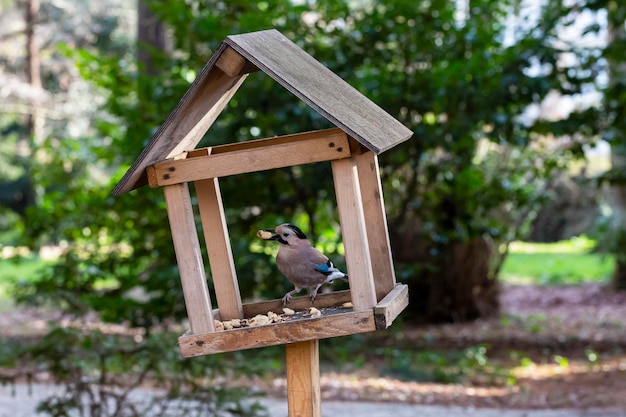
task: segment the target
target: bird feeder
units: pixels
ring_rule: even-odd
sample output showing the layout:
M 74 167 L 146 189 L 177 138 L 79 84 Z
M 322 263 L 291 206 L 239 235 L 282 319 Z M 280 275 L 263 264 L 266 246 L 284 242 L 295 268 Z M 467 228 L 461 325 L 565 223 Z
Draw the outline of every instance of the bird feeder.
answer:
M 389 241 L 377 155 L 411 137 L 412 132 L 276 30 L 228 36 L 220 45 L 179 103 L 151 139 L 141 154 L 112 192 L 118 195 L 146 185 L 163 189 L 190 327 L 179 339 L 182 356 L 188 357 L 282 344 L 287 344 L 287 372 L 290 415 L 319 416 L 319 339 L 386 329 L 408 304 L 407 286 L 396 283 Z M 234 175 L 330 160 L 349 278 L 349 290 L 318 295 L 313 304 L 323 313 L 318 317 L 301 317 L 262 326 L 222 330 L 215 327 L 216 320 L 244 319 L 272 311 L 282 311 L 281 299 L 244 304 L 241 299 L 219 187 L 219 178 Z M 249 74 L 261 70 L 332 123 L 335 128 L 196 149 L 197 145 Z M 193 182 L 218 309 L 213 310 L 188 183 Z M 297 311 L 310 307 L 313 301 L 302 295 L 291 300 L 288 307 Z M 338 307 L 350 302 L 351 308 Z

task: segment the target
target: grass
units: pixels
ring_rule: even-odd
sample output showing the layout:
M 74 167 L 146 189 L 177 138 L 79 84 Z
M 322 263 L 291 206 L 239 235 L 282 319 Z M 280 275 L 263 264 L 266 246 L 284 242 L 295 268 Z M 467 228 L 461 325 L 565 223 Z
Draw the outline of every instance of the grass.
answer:
M 8 293 L 11 283 L 30 277 L 34 276 L 37 271 L 44 266 L 45 266 L 48 261 L 42 260 L 37 257 L 15 257 L 7 259 L 0 258 L 0 299 L 4 299 L 9 297 Z
M 613 261 L 612 257 L 591 252 L 596 242 L 583 236 L 560 242 L 547 244 L 519 242 L 513 242 L 510 247 L 510 252 L 502 267 L 500 278 L 503 282 L 514 284 L 554 285 L 565 284 L 579 284 L 583 282 L 605 282 L 609 280 L 613 270 Z
M 512 284 L 555 285 L 562 284 L 578 284 L 584 282 L 605 282 L 609 280 L 613 270 L 613 258 L 592 252 L 596 242 L 586 237 L 582 236 L 563 241 L 549 244 L 541 243 L 513 242 L 510 246 L 510 252 L 502 268 L 500 279 L 504 282 Z M 9 297 L 8 291 L 11 282 L 33 276 L 47 262 L 33 255 L 32 257 L 17 257 L 10 259 L 4 259 L 0 257 L 0 299 L 5 299 Z

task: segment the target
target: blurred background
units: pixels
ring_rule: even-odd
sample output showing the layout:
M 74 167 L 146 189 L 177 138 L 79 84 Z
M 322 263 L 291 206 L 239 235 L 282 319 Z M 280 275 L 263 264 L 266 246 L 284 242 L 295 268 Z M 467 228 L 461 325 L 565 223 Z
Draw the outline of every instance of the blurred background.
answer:
M 445 1 L 294 0 L 286 1 L 141 0 L 137 2 L 80 0 L 0 0 L 0 381 L 16 383 L 51 382 L 64 389 L 42 401 L 40 410 L 51 415 L 148 415 L 175 405 L 200 413 L 264 414 L 248 397 L 259 394 L 282 395 L 282 352 L 278 347 L 181 361 L 175 341 L 185 330 L 185 311 L 162 192 L 146 187 L 115 198 L 110 192 L 186 91 L 219 44 L 227 35 L 275 28 L 415 132 L 411 140 L 379 156 L 397 279 L 410 287 L 410 304 L 393 330 L 330 340 L 322 343 L 323 373 L 336 383 L 323 386 L 324 397 L 507 407 L 577 407 L 626 405 L 617 391 L 626 388 L 626 294 L 626 113 L 626 5 L 616 0 L 469 0 Z M 248 301 L 281 297 L 289 286 L 273 264 L 277 248 L 254 239 L 256 231 L 287 221 L 299 225 L 334 262 L 345 267 L 330 165 L 324 163 L 223 178 L 220 182 L 242 296 Z M 200 143 L 200 147 L 332 127 L 330 123 L 259 71 L 251 74 Z M 148 387 L 155 391 L 142 407 L 128 393 Z M 449 391 L 409 383 L 456 387 Z M 367 382 L 382 377 L 374 393 Z

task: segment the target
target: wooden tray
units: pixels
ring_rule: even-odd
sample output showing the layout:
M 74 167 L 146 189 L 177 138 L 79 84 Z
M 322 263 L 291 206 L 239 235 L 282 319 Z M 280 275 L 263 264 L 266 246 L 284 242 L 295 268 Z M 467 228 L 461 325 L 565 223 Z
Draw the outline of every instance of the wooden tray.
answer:
M 307 296 L 293 298 L 288 307 L 296 311 L 302 311 L 314 306 L 322 312 L 321 317 L 311 317 L 307 315 L 297 314 L 285 321 L 256 327 L 242 327 L 234 329 L 194 335 L 189 331 L 178 338 L 182 357 L 189 357 L 292 343 L 296 342 L 362 333 L 385 329 L 391 325 L 393 321 L 408 304 L 408 286 L 399 284 L 372 309 L 364 311 L 355 311 L 351 308 L 342 308 L 342 304 L 350 301 L 350 290 L 319 295 L 313 304 Z M 282 300 L 272 300 L 256 303 L 244 304 L 244 316 L 250 318 L 258 314 L 265 314 L 269 311 L 282 312 Z M 214 317 L 219 320 L 219 311 L 215 310 Z

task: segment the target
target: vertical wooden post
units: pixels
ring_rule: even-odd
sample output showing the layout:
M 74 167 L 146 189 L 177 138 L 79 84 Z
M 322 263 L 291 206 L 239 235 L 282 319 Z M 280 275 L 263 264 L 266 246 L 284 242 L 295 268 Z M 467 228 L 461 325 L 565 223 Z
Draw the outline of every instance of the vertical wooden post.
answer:
M 183 183 L 163 187 L 173 241 L 191 330 L 192 334 L 214 332 L 215 328 L 213 320 L 211 302 L 207 285 L 205 272 L 196 228 L 191 200 L 187 183 Z
M 373 308 L 376 303 L 376 295 L 367 232 L 366 228 L 358 172 L 354 158 L 346 158 L 331 161 L 334 180 L 336 196 L 341 225 L 341 230 L 346 252 L 346 259 L 353 306 L 355 311 L 365 311 Z
M 376 297 L 378 302 L 396 287 L 396 279 L 394 270 L 385 209 L 377 155 L 370 151 L 366 151 L 354 157 L 357 165 L 365 220 L 373 273 L 375 280 Z
M 286 363 L 287 381 L 288 409 L 289 417 L 321 417 L 321 401 L 319 373 L 319 340 L 315 340 L 295 343 L 286 345 Z
M 203 227 L 206 246 L 221 320 L 227 320 L 238 318 L 243 318 L 243 311 L 241 299 L 224 212 L 220 191 L 218 179 L 214 178 L 195 182 L 195 187 L 200 215 Z

